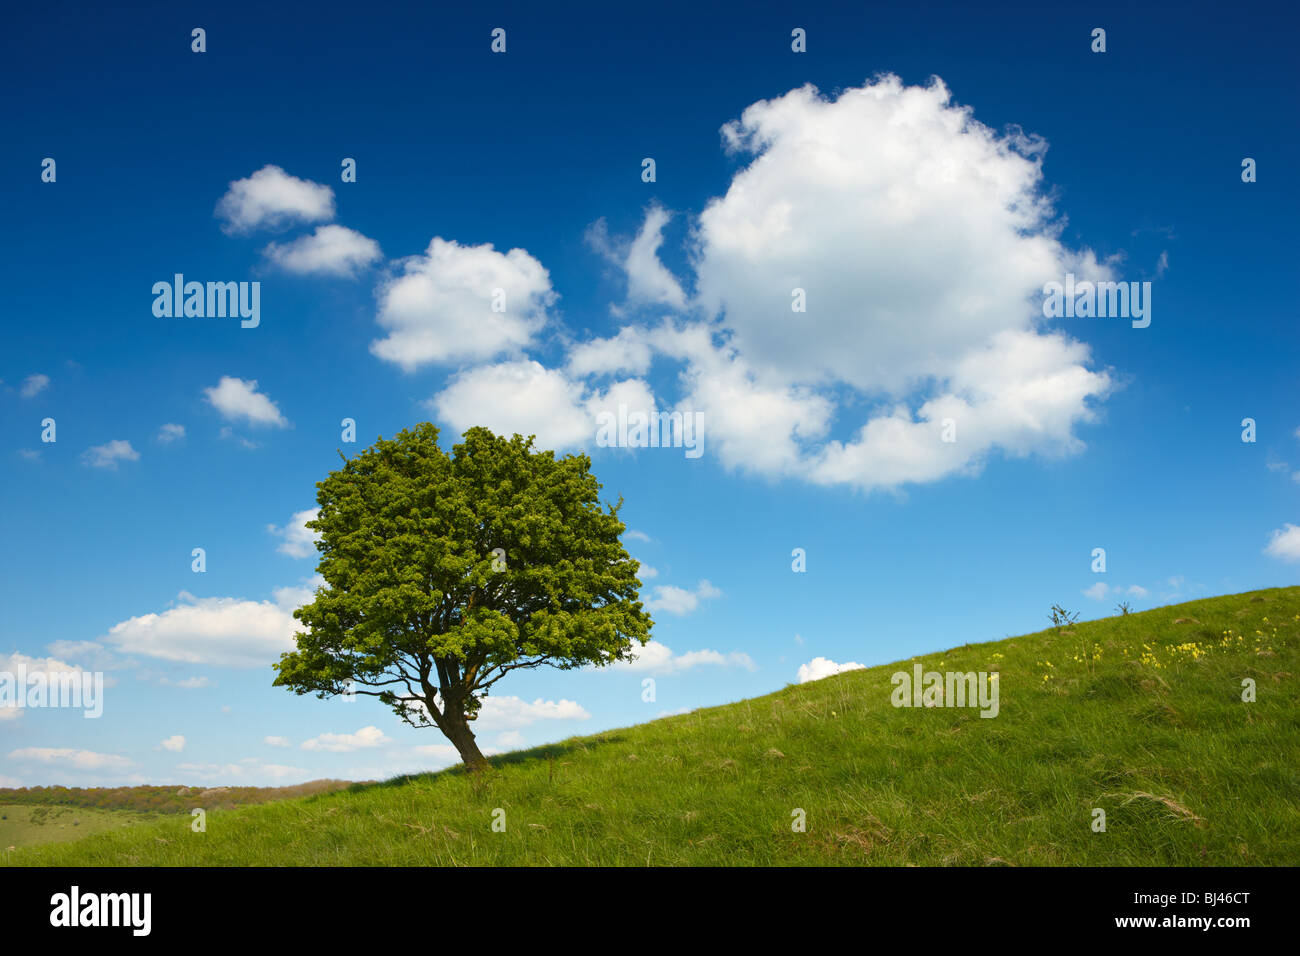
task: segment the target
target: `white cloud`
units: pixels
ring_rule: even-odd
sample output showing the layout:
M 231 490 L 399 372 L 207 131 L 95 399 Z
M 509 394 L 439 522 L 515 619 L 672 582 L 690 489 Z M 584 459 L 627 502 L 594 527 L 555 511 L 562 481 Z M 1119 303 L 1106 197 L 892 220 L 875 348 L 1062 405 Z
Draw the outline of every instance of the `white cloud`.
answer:
M 266 165 L 246 178 L 233 181 L 217 206 L 215 215 L 224 222 L 223 230 L 231 234 L 247 233 L 262 228 L 280 228 L 290 224 L 329 221 L 335 216 L 334 195 L 330 187 L 294 177 L 276 165 Z
M 683 672 L 701 666 L 739 667 L 752 672 L 757 670 L 757 666 L 748 654 L 741 652 L 721 653 L 715 650 L 707 649 L 676 654 L 666 645 L 652 639 L 643 646 L 634 646 L 631 659 L 614 663 L 611 667 L 629 670 L 665 674 Z
M 595 423 L 582 409 L 582 386 L 559 371 L 547 369 L 535 361 L 521 361 L 474 368 L 457 376 L 427 404 L 459 434 L 474 425 L 484 425 L 501 434 L 536 434 L 539 447 L 546 449 L 571 448 L 594 437 Z
M 646 543 L 652 543 L 653 539 L 647 534 L 641 531 L 634 529 L 628 529 L 624 536 L 629 539 Z
M 222 376 L 217 386 L 204 389 L 207 401 L 227 420 L 244 420 L 253 425 L 267 425 L 284 428 L 289 424 L 275 403 L 258 390 L 257 380 L 244 380 L 229 376 Z
M 0 654 L 0 672 L 13 672 L 21 666 L 28 675 L 43 674 L 47 679 L 56 675 L 71 673 L 86 673 L 87 669 L 55 657 L 34 657 L 16 652 L 6 655 Z M 51 647 L 62 645 L 62 649 L 67 649 L 67 642 L 55 642 Z
M 534 361 L 528 360 L 481 366 L 459 374 L 426 405 L 460 434 L 473 425 L 484 425 L 501 434 L 536 435 L 539 448 L 558 450 L 594 444 L 597 418 L 602 411 L 616 412 L 620 403 L 631 409 L 653 410 L 656 401 L 648 386 L 637 378 L 616 382 L 603 391 L 591 390 L 559 370 L 549 369 Z
M 237 763 L 181 763 L 176 766 L 176 771 L 185 775 L 185 779 L 227 784 L 233 781 L 246 785 L 261 783 L 282 785 L 293 782 L 303 782 L 310 778 L 310 772 L 303 768 L 262 762 L 259 758 L 244 758 Z
M 864 665 L 856 662 L 837 663 L 827 658 L 819 656 L 800 666 L 798 670 L 798 679 L 800 684 L 825 678 L 837 674 L 860 669 L 865 669 Z
M 139 454 L 131 445 L 129 441 L 121 440 L 114 440 L 107 443 L 87 449 L 82 456 L 83 462 L 93 467 L 111 470 L 116 470 L 120 461 L 139 461 Z
M 722 592 L 706 580 L 701 580 L 693 591 L 670 585 L 655 585 L 653 596 L 644 600 L 644 608 L 649 611 L 660 611 L 679 616 L 687 615 L 697 610 L 702 601 L 722 596 Z
M 699 297 L 712 313 L 724 312 L 742 351 L 753 363 L 804 379 L 846 382 L 861 389 L 898 391 L 927 376 L 944 373 L 999 332 L 1031 329 L 1044 281 L 1061 278 L 1072 258 L 1052 235 L 1051 208 L 1041 193 L 1041 158 L 1046 144 L 1018 135 L 999 136 L 975 120 L 968 109 L 951 105 L 948 89 L 936 78 L 929 87 L 904 87 L 898 77 L 888 76 L 829 100 L 810 85 L 753 105 L 722 131 L 731 151 L 756 159 L 735 176 L 726 195 L 711 202 L 700 217 Z M 808 312 L 790 313 L 793 288 L 808 291 Z
M 178 605 L 162 612 L 133 617 L 112 626 L 104 640 L 122 652 L 187 663 L 229 667 L 264 667 L 278 659 L 280 653 L 295 649 L 294 635 L 301 626 L 292 616 L 293 608 L 284 604 L 227 597 L 199 598 L 182 591 Z
M 302 275 L 315 274 L 350 277 L 383 257 L 377 242 L 352 229 L 334 224 L 317 227 L 311 235 L 302 236 L 285 245 L 271 243 L 263 252 L 270 261 L 289 272 Z
M 177 440 L 183 439 L 186 434 L 186 430 L 183 425 L 172 423 L 162 425 L 156 437 L 157 441 L 164 444 L 168 444 Z
M 96 673 L 87 668 L 69 663 L 59 657 L 34 657 L 16 652 L 6 655 L 0 653 L 0 673 L 18 674 L 20 668 L 30 679 L 36 675 L 42 675 L 49 686 L 54 686 L 55 681 L 68 679 L 69 675 L 84 675 Z M 19 720 L 26 709 L 12 704 L 11 706 L 0 706 L 0 721 Z M 72 679 L 81 681 L 80 686 L 85 687 L 85 677 L 74 676 Z M 66 650 L 66 642 L 55 642 L 51 648 L 64 644 L 61 650 Z M 116 681 L 106 678 L 103 686 L 109 686 Z
M 182 689 L 199 689 L 213 685 L 209 678 L 196 676 L 178 680 L 174 680 L 164 677 L 159 679 L 158 683 L 162 686 L 176 687 Z
M 653 567 L 638 561 L 638 567 L 637 576 L 641 581 L 651 580 L 659 576 L 658 570 Z
M 387 337 L 371 342 L 371 353 L 410 371 L 426 364 L 485 359 L 527 347 L 547 320 L 547 309 L 556 300 L 547 270 L 523 249 L 515 248 L 503 254 L 488 244 L 467 247 L 435 236 L 424 255 L 410 257 L 398 263 L 401 271 L 382 283 L 378 291 L 378 324 L 388 331 Z M 493 311 L 495 289 L 504 291 L 504 311 Z
M 286 611 L 292 611 L 311 602 L 315 599 L 315 593 L 318 588 L 326 586 L 326 581 L 320 574 L 316 574 L 305 580 L 302 584 L 294 586 L 284 586 L 273 589 L 272 594 L 276 604 Z
M 132 761 L 120 755 L 106 754 L 82 749 L 64 748 L 44 748 L 30 747 L 12 751 L 9 755 L 10 759 L 32 761 L 77 770 L 124 770 L 132 766 Z
M 351 734 L 339 734 L 325 733 L 301 743 L 301 749 L 313 751 L 347 752 L 378 747 L 390 740 L 378 727 L 367 726 Z
M 268 531 L 282 539 L 277 547 L 277 551 L 295 558 L 305 558 L 316 554 L 315 542 L 321 539 L 320 533 L 307 528 L 306 522 L 315 520 L 318 515 L 318 509 L 312 508 L 295 513 L 284 527 L 278 527 L 273 524 L 268 525 Z
M 283 748 L 291 747 L 292 743 L 289 739 L 282 736 L 276 736 L 272 735 L 264 737 L 263 743 L 268 746 Z
M 1138 585 L 1131 585 L 1127 587 L 1119 586 L 1111 586 L 1104 582 L 1098 581 L 1081 593 L 1093 600 L 1100 601 L 1105 600 L 1108 596 L 1113 597 L 1125 595 L 1141 598 L 1148 595 L 1148 590 Z
M 656 203 L 647 208 L 641 229 L 632 241 L 627 242 L 610 239 L 604 218 L 599 220 L 588 229 L 587 240 L 591 246 L 624 271 L 628 284 L 628 305 L 664 305 L 680 310 L 686 306 L 686 296 L 676 278 L 663 265 L 658 255 L 663 239 L 662 233 L 672 214 Z
M 29 398 L 34 397 L 42 392 L 50 384 L 50 378 L 46 375 L 37 373 L 28 376 L 24 381 L 20 389 L 20 394 L 22 398 Z
M 579 377 L 623 372 L 641 376 L 649 369 L 652 357 L 652 350 L 643 332 L 635 327 L 625 327 L 614 337 L 594 340 L 576 345 L 568 353 L 568 372 Z
M 186 743 L 186 738 L 182 735 L 172 735 L 161 742 L 160 746 L 165 750 L 172 752 L 180 752 L 184 750 Z
M 682 407 L 703 412 L 708 443 L 726 467 L 868 490 L 977 473 L 991 455 L 1067 455 L 1082 449 L 1075 427 L 1095 420 L 1095 404 L 1115 387 L 1107 372 L 1092 370 L 1089 348 L 1043 323 L 1042 286 L 1072 271 L 1079 279 L 1110 279 L 1112 266 L 1060 243 L 1061 222 L 1049 203 L 1040 168 L 1046 144 L 1015 130 L 999 135 L 956 106 L 939 80 L 926 87 L 908 87 L 888 76 L 828 99 L 809 86 L 752 106 L 723 130 L 729 148 L 751 159 L 700 215 L 692 252 L 698 295 L 685 306 L 706 318 L 649 331 L 633 328 L 570 350 L 573 375 L 648 367 L 644 346 L 681 363 Z M 657 250 L 666 213 L 651 211 L 640 236 L 645 253 Z M 863 406 L 868 410 L 856 426 L 836 417 Z M 807 294 L 807 311 L 791 311 L 795 288 Z M 955 441 L 944 441 L 945 419 L 955 424 Z M 614 249 L 599 228 L 594 244 Z M 852 427 L 845 438 L 831 430 L 840 424 Z M 656 254 L 639 260 L 662 270 Z
M 775 475 L 808 468 L 800 462 L 802 443 L 823 437 L 830 425 L 834 404 L 804 386 L 759 381 L 743 358 L 729 344 L 714 342 L 714 332 L 703 322 L 677 327 L 666 324 L 649 335 L 658 351 L 687 363 L 680 380 L 687 395 L 676 407 L 702 412 L 708 447 L 715 450 L 725 465 Z
M 1283 528 L 1274 530 L 1270 535 L 1270 539 L 1264 550 L 1266 555 L 1286 561 L 1300 561 L 1300 527 L 1290 523 L 1286 523 Z
M 481 708 L 472 728 L 475 732 L 510 731 L 517 730 L 543 720 L 588 720 L 591 714 L 574 700 L 562 699 L 557 701 L 538 698 L 530 703 L 517 696 L 490 696 L 484 699 Z
M 936 480 L 953 473 L 975 473 L 988 453 L 997 450 L 1017 457 L 1037 452 L 1057 456 L 1079 451 L 1083 443 L 1073 435 L 1073 424 L 1095 420 L 1088 400 L 1107 394 L 1111 385 L 1107 375 L 1086 370 L 1087 346 L 1058 335 L 1044 335 L 1028 332 L 1006 332 L 958 362 L 948 377 L 949 389 L 925 401 L 914 414 L 900 403 L 887 413 L 871 418 L 849 443 L 829 442 L 821 451 L 809 476 L 820 484 L 850 484 L 865 489 Z M 956 441 L 942 441 L 945 419 L 954 423 Z

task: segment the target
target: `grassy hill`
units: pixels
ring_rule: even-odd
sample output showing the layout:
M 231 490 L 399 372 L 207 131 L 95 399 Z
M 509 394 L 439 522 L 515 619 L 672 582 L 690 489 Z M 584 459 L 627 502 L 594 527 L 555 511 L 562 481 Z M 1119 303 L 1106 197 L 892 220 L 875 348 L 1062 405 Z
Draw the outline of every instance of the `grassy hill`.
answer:
M 978 644 L 791 687 L 763 697 L 498 757 L 493 772 L 478 780 L 453 769 L 319 796 L 212 812 L 204 834 L 190 833 L 188 817 L 118 829 L 79 842 L 15 850 L 13 865 L 549 865 L 1000 865 L 1295 865 L 1300 857 L 1300 587 L 1214 598 Z M 998 673 L 1000 713 L 986 720 L 974 708 L 895 708 L 891 675 L 916 663 L 928 670 Z M 1094 808 L 1106 811 L 1106 832 L 1092 832 Z M 1257 701 L 1242 702 L 1244 678 L 1255 681 Z M 795 810 L 806 814 L 806 832 L 792 831 Z M 493 813 L 504 810 L 505 832 L 492 832 Z

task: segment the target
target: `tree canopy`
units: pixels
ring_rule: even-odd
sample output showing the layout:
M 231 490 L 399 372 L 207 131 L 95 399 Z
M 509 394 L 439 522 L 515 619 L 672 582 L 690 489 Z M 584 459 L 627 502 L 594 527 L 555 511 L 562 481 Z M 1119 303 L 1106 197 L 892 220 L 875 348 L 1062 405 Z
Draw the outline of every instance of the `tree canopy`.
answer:
M 360 452 L 317 484 L 318 517 L 306 526 L 319 533 L 319 572 L 326 584 L 294 615 L 307 629 L 296 635 L 297 650 L 281 655 L 274 685 L 324 698 L 347 693 L 377 697 L 413 727 L 437 726 L 455 746 L 471 772 L 487 766 L 469 726 L 493 685 L 511 671 L 547 665 L 562 669 L 623 660 L 648 638 L 652 623 L 638 599 L 638 564 L 621 545 L 620 502 L 603 506 L 589 457 L 534 450 L 532 437 L 507 439 L 480 427 L 470 428 L 449 455 L 438 446 L 438 428 L 425 422 Z

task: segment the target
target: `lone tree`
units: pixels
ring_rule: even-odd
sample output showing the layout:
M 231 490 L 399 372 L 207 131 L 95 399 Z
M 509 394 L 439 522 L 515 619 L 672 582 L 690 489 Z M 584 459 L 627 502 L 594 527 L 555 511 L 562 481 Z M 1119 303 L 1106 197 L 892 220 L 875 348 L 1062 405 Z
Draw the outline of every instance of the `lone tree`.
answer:
M 533 437 L 505 439 L 482 427 L 471 428 L 449 456 L 438 447 L 438 428 L 426 422 L 364 450 L 318 484 L 319 516 L 306 526 L 320 533 L 318 570 L 325 580 L 312 602 L 293 614 L 308 630 L 296 634 L 297 650 L 280 656 L 274 685 L 325 698 L 349 692 L 377 697 L 413 727 L 435 726 L 454 744 L 470 772 L 488 767 L 469 727 L 493 684 L 512 671 L 546 665 L 564 669 L 628 659 L 634 640 L 645 644 L 652 624 L 638 599 L 638 565 L 622 547 L 619 505 L 602 507 L 589 457 L 533 450 Z

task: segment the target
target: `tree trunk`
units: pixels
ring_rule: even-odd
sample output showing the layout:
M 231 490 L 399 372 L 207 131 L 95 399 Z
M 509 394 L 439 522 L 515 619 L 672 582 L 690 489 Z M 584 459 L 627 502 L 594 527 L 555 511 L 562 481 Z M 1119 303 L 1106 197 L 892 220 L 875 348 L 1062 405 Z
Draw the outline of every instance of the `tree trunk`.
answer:
M 457 749 L 469 773 L 476 773 L 490 768 L 490 764 L 480 751 L 468 723 L 462 715 L 444 714 L 444 720 L 446 724 L 445 734 Z

